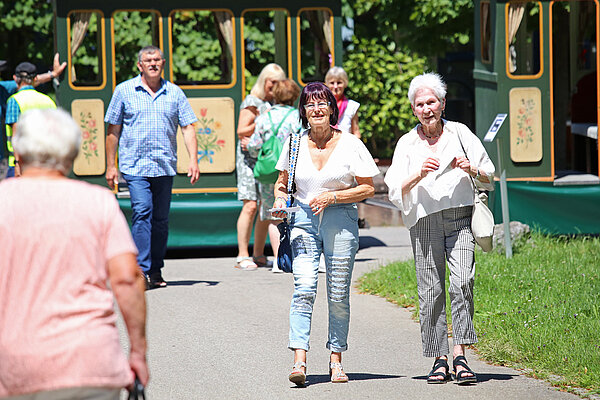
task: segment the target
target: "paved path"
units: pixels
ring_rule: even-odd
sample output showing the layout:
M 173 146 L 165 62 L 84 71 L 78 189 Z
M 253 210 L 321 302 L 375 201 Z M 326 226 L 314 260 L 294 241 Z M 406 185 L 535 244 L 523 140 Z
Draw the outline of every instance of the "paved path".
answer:
M 288 313 L 292 290 L 291 274 L 273 274 L 269 270 L 241 271 L 233 268 L 234 259 L 231 254 L 225 257 L 211 257 L 167 260 L 164 275 L 170 287 L 147 292 L 149 315 L 148 321 L 149 359 L 152 379 L 147 391 L 149 400 L 184 399 L 439 399 L 578 399 L 572 395 L 558 391 L 544 382 L 528 378 L 511 369 L 489 365 L 478 360 L 472 352 L 467 355 L 470 363 L 482 381 L 475 386 L 461 387 L 450 383 L 443 385 L 426 385 L 425 376 L 433 361 L 422 357 L 419 328 L 408 311 L 377 297 L 358 293 L 354 288 L 351 299 L 351 322 L 348 351 L 344 355 L 344 367 L 351 380 L 349 384 L 332 384 L 328 382 L 328 352 L 325 347 L 327 318 L 324 284 L 320 284 L 315 307 L 308 364 L 308 387 L 298 389 L 288 382 L 287 376 L 292 364 L 292 352 L 287 349 Z M 357 256 L 354 279 L 388 261 L 412 258 L 408 231 L 404 228 L 378 228 L 361 230 L 361 249 Z

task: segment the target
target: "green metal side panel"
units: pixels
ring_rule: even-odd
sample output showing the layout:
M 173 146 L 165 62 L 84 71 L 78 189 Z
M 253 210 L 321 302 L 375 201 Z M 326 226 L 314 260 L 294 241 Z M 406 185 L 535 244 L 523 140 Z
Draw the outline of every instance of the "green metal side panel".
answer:
M 519 221 L 551 234 L 598 234 L 600 230 L 600 185 L 559 186 L 555 186 L 550 182 L 507 182 L 510 217 L 511 221 Z M 490 197 L 490 205 L 497 223 L 501 223 L 500 186 L 496 183 L 496 189 Z
M 242 203 L 238 201 L 235 193 L 231 194 L 175 194 L 172 199 L 169 220 L 169 238 L 168 247 L 229 246 L 237 243 L 236 226 L 236 221 L 240 211 Z M 131 205 L 129 199 L 119 199 L 119 203 L 127 219 L 131 224 Z

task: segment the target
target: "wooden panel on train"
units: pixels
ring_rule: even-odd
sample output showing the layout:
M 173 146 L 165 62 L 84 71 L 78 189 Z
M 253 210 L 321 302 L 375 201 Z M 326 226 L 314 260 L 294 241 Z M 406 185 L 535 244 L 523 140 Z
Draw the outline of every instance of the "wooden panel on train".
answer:
M 515 162 L 537 162 L 541 160 L 543 156 L 542 109 L 542 102 L 540 89 L 536 87 L 528 87 L 524 88 L 514 88 L 509 91 L 510 127 L 510 153 L 511 159 Z
M 198 146 L 198 163 L 201 173 L 232 173 L 235 168 L 235 147 L 236 143 L 235 124 L 235 108 L 233 99 L 226 97 L 221 98 L 189 98 L 190 104 L 198 120 L 194 125 Z M 187 173 L 189 161 L 189 157 L 180 127 L 177 136 L 178 156 L 177 173 Z
M 77 176 L 84 176 L 101 175 L 105 173 L 106 160 L 105 147 L 105 137 L 103 117 L 104 117 L 104 102 L 100 99 L 78 99 L 71 102 L 71 114 L 80 127 L 82 132 L 82 137 L 79 154 L 74 162 L 73 171 Z

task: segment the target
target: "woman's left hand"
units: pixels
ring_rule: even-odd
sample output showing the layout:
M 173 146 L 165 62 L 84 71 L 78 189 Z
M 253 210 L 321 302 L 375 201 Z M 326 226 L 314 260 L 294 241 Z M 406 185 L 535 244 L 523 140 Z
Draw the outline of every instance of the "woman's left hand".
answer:
M 314 215 L 318 215 L 323 212 L 324 209 L 335 202 L 335 195 L 331 192 L 326 192 L 317 196 L 310 201 L 309 204 L 314 214 Z
M 455 168 L 459 168 L 461 169 L 468 174 L 471 175 L 471 165 L 469 161 L 466 157 L 462 156 L 457 156 L 452 162 L 452 167 Z
M 247 146 L 250 141 L 250 137 L 244 137 L 240 139 L 241 148 L 243 151 L 247 151 Z

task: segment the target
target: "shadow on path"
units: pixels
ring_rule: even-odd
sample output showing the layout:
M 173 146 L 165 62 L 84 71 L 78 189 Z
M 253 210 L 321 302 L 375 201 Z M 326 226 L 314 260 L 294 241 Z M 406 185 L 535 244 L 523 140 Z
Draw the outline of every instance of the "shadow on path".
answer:
M 489 381 L 506 381 L 511 380 L 520 375 L 516 374 L 497 374 L 481 373 L 477 373 L 478 384 Z M 418 380 L 422 380 L 426 381 L 428 376 L 424 375 L 422 376 L 415 376 L 411 379 Z M 453 381 L 448 382 L 452 383 Z M 469 386 L 471 385 L 466 385 Z
M 370 236 L 361 236 L 363 235 L 359 236 L 359 249 L 364 249 L 372 247 L 386 247 L 386 244 L 382 241 L 374 237 Z
M 348 377 L 350 381 L 376 380 L 383 379 L 395 379 L 405 377 L 400 375 L 387 375 L 383 374 L 361 373 L 347 373 Z M 331 383 L 329 374 L 320 374 L 316 375 L 310 374 L 307 377 L 307 381 L 306 386 L 325 383 Z
M 192 286 L 197 284 L 201 284 L 205 286 L 215 286 L 219 284 L 221 282 L 217 281 L 193 280 L 180 280 L 178 281 L 167 281 L 167 285 L 170 286 Z

